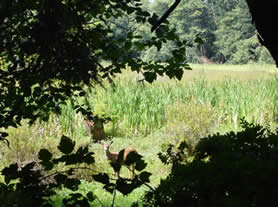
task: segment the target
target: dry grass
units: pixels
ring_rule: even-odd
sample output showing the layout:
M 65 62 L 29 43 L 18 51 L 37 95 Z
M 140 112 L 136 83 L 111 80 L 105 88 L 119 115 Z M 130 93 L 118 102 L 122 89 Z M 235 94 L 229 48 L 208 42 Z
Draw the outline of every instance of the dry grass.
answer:
M 227 79 L 227 78 L 232 79 L 236 79 L 241 81 L 256 80 L 263 80 L 271 78 L 274 76 L 278 76 L 278 68 L 274 65 L 246 64 L 248 65 L 232 65 L 210 64 L 190 64 L 191 70 L 185 70 L 183 75 L 182 81 L 191 81 L 195 79 L 199 79 L 200 77 L 205 78 L 209 81 L 213 81 Z M 132 80 L 136 81 L 137 73 L 123 70 L 123 73 L 118 76 L 119 79 L 123 81 Z M 161 82 L 169 81 L 174 82 L 177 80 L 171 80 L 166 77 L 159 77 L 157 81 Z M 143 76 L 138 76 L 141 78 Z

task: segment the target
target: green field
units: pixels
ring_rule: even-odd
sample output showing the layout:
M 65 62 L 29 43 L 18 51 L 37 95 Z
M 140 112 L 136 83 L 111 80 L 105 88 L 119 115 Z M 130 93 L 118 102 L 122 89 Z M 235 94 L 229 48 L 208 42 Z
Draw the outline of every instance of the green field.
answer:
M 185 139 L 190 141 L 194 146 L 199 139 L 212 133 L 218 132 L 222 133 L 231 130 L 239 130 L 240 119 L 244 117 L 249 121 L 273 127 L 277 126 L 278 120 L 278 84 L 275 66 L 269 65 L 192 65 L 193 71 L 185 71 L 183 79 L 179 81 L 161 77 L 153 84 L 144 83 L 136 81 L 136 75 L 128 71 L 116 78 L 114 87 L 105 82 L 103 87 L 98 86 L 87 89 L 87 101 L 97 115 L 111 117 L 112 121 L 105 125 L 105 133 L 116 141 L 112 146 L 112 151 L 118 151 L 127 146 L 134 146 L 144 158 L 148 164 L 147 171 L 151 172 L 151 186 L 157 186 L 161 178 L 167 176 L 170 167 L 162 164 L 157 155 L 162 149 L 164 144 L 176 144 Z M 106 172 L 112 175 L 113 171 L 107 161 L 101 145 L 91 143 L 91 138 L 86 132 L 83 121 L 83 117 L 75 112 L 70 101 L 63 107 L 61 116 L 52 115 L 47 123 L 38 121 L 31 128 L 25 123 L 18 129 L 9 129 L 11 150 L 2 146 L 1 151 L 2 168 L 12 162 L 25 163 L 36 159 L 39 149 L 45 147 L 58 154 L 56 149 L 60 136 L 64 134 L 74 139 L 80 145 L 89 144 L 91 151 L 95 152 L 96 163 L 92 168 L 97 172 Z M 89 180 L 90 172 L 85 172 L 79 174 L 85 179 L 79 191 L 85 193 L 91 190 L 97 195 L 100 201 L 96 201 L 92 206 L 111 205 L 113 195 L 103 190 L 101 185 Z M 149 188 L 142 187 L 127 197 L 121 195 L 117 192 L 115 206 L 129 206 L 140 198 Z M 52 198 L 54 206 L 61 206 L 62 199 L 68 191 L 62 191 Z M 127 177 L 127 169 L 123 169 L 122 175 Z M 76 102 L 86 103 L 84 99 L 77 99 Z

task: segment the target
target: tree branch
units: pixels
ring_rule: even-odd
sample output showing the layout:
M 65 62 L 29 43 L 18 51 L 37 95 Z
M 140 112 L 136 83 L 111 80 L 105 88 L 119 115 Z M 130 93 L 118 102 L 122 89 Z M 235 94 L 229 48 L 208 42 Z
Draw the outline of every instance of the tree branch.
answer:
M 181 1 L 182 0 L 175 0 L 174 4 L 170 7 L 158 21 L 152 26 L 151 31 L 152 32 L 158 28 L 162 22 L 166 20 L 170 14 L 171 14 Z

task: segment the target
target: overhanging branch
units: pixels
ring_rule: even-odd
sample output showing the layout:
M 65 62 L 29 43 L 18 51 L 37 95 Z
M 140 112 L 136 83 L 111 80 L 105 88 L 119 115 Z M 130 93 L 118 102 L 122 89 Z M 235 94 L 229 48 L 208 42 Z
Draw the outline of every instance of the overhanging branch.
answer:
M 168 9 L 158 21 L 152 26 L 151 31 L 152 32 L 158 28 L 160 24 L 168 18 L 168 17 L 175 9 L 181 1 L 182 0 L 175 0 L 175 1 L 172 6 Z

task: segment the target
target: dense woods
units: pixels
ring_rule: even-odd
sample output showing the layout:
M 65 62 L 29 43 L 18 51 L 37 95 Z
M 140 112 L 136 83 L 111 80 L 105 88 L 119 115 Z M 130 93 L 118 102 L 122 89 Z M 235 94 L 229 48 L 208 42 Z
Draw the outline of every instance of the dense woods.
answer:
M 193 44 L 197 35 L 202 38 L 203 44 L 192 48 L 188 48 L 185 54 L 189 62 L 203 62 L 207 63 L 211 62 L 236 64 L 257 63 L 273 63 L 273 60 L 266 48 L 261 46 L 257 37 L 255 26 L 251 24 L 251 17 L 245 0 L 234 0 L 230 1 L 216 0 L 190 0 L 181 2 L 178 7 L 171 15 L 168 19 L 170 23 L 171 27 L 175 28 L 176 32 L 180 38 Z M 152 4 L 146 1 L 146 8 L 160 15 L 162 15 L 172 2 L 165 0 L 155 0 Z M 174 47 L 171 42 L 167 42 L 165 45 L 155 58 L 164 58 L 172 56 L 170 50 Z M 151 48 L 150 50 L 144 53 L 144 57 L 153 59 L 155 49 Z

